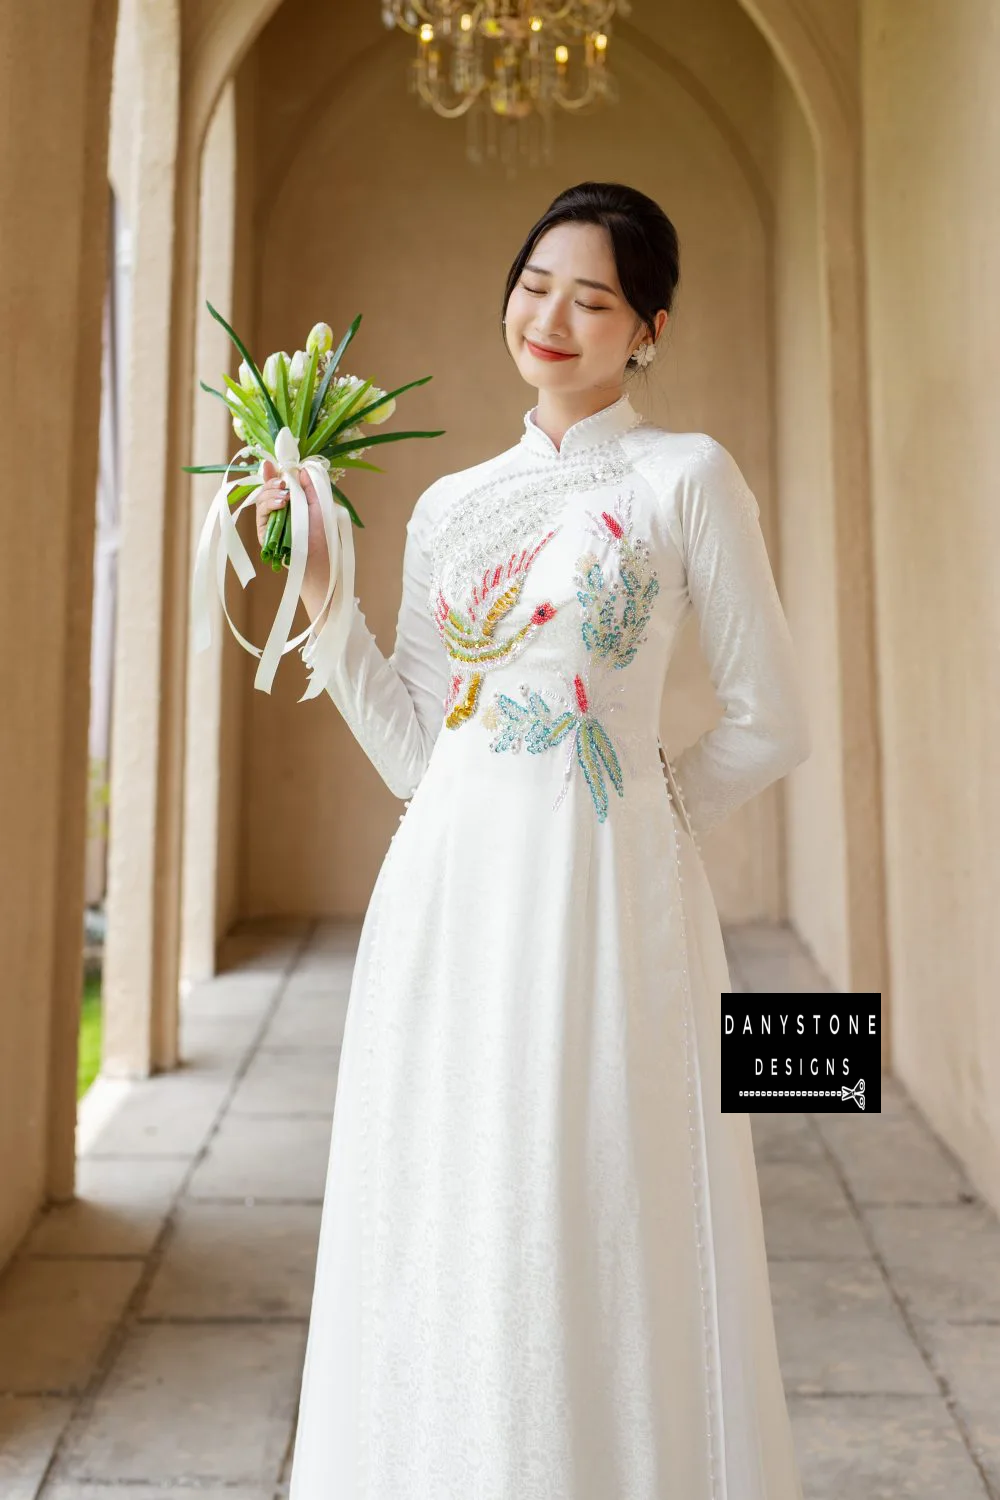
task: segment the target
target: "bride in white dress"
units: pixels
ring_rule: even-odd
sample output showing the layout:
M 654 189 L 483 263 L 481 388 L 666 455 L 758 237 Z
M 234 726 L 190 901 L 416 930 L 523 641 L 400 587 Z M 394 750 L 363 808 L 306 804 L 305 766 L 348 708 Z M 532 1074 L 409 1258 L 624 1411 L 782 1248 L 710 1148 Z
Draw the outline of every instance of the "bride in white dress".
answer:
M 708 434 L 670 432 L 644 422 L 623 386 L 664 330 L 678 278 L 677 234 L 655 202 L 621 184 L 583 183 L 560 195 L 527 237 L 504 289 L 504 340 L 520 375 L 539 393 L 518 440 L 485 462 L 438 479 L 418 497 L 407 526 L 401 605 L 393 654 L 380 652 L 359 608 L 327 692 L 390 788 L 408 804 L 378 875 L 360 937 L 343 1040 L 289 1500 L 801 1500 L 776 1345 L 749 1116 L 720 1112 L 720 994 L 731 989 L 716 911 L 697 838 L 806 757 L 811 746 L 793 649 L 758 523 L 758 506 L 731 454 Z M 724 716 L 671 763 L 658 735 L 663 683 L 680 630 L 692 609 Z M 312 619 L 327 589 L 319 509 L 307 481 L 312 545 L 302 597 Z M 284 497 L 275 478 L 258 498 L 258 529 Z

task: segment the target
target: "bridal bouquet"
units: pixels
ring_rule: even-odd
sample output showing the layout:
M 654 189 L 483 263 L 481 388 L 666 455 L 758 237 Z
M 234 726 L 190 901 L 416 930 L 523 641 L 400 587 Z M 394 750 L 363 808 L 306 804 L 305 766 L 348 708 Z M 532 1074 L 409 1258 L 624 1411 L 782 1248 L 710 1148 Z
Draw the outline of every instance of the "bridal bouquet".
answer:
M 375 443 L 442 435 L 442 431 L 405 431 L 374 435 L 362 432 L 362 424 L 379 425 L 394 413 L 396 396 L 433 378 L 429 375 L 388 392 L 352 375 L 337 376 L 340 359 L 362 320 L 359 313 L 334 352 L 330 325 L 317 322 L 307 338 L 306 347 L 291 358 L 283 351 L 270 354 L 260 370 L 236 332 L 209 302 L 208 311 L 224 327 L 242 357 L 237 381 L 223 374 L 224 392 L 201 382 L 202 388 L 225 403 L 242 446 L 227 464 L 183 466 L 185 472 L 224 475 L 205 520 L 197 547 L 192 592 L 193 647 L 198 652 L 210 646 L 209 579 L 216 528 L 221 542 L 216 555 L 216 584 L 225 617 L 234 636 L 247 651 L 260 658 L 254 687 L 269 693 L 280 657 L 301 644 L 311 634 L 312 626 L 290 641 L 289 636 L 306 567 L 308 544 L 308 502 L 297 474 L 305 468 L 319 499 L 330 563 L 330 583 L 318 618 L 330 604 L 330 611 L 308 653 L 310 680 L 300 702 L 322 693 L 350 627 L 354 585 L 353 526 L 364 525 L 337 483 L 350 468 L 383 472 L 359 456 Z M 279 608 L 263 651 L 245 639 L 231 620 L 225 600 L 226 559 L 230 560 L 243 588 L 256 573 L 234 523 L 242 510 L 254 503 L 261 485 L 265 458 L 275 462 L 288 489 L 289 503 L 271 514 L 260 560 L 288 572 Z

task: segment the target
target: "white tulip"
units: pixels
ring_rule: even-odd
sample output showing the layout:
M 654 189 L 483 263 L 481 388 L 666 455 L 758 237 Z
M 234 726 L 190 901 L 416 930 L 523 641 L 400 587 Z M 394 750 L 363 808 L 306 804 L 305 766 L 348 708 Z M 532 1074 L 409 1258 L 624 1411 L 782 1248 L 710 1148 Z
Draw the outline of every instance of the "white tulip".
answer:
M 373 425 L 379 425 L 393 415 L 396 403 L 394 396 L 384 400 L 363 418 L 365 423 Z
M 322 355 L 330 352 L 332 348 L 333 337 L 332 330 L 329 325 L 323 322 L 317 322 L 309 333 L 306 344 L 306 351 L 311 354 L 314 347 L 318 347 L 318 353 Z
M 278 381 L 278 361 L 284 357 L 280 352 L 270 354 L 265 362 L 262 372 L 263 383 L 273 397 L 277 391 Z

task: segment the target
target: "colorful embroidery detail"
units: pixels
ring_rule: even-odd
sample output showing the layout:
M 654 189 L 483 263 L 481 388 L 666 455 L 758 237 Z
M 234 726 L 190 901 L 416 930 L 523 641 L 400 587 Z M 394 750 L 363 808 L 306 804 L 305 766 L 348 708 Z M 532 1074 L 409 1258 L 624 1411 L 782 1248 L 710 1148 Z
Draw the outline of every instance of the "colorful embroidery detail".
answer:
M 592 552 L 579 557 L 574 578 L 583 612 L 581 631 L 584 644 L 594 657 L 618 669 L 630 664 L 643 640 L 660 583 L 651 562 L 647 541 L 631 537 L 631 496 L 619 501 L 617 512 L 605 510 L 597 517 L 588 512 L 591 531 L 604 543 L 611 539 L 617 554 L 617 579 L 609 585 L 598 557 Z
M 575 674 L 558 711 L 541 694 L 522 683 L 523 702 L 499 692 L 482 714 L 485 726 L 496 731 L 490 747 L 496 752 L 525 748 L 537 754 L 568 741 L 562 787 L 553 807 L 558 807 L 567 792 L 574 758 L 583 772 L 600 822 L 605 821 L 610 803 L 609 785 L 620 797 L 624 795 L 623 759 L 628 764 L 622 736 L 610 735 L 602 718 L 623 706 L 621 691 L 593 694 L 584 675 Z M 574 579 L 582 611 L 581 632 L 583 643 L 594 662 L 617 671 L 631 663 L 644 640 L 659 586 L 647 541 L 632 537 L 631 497 L 629 493 L 611 509 L 587 514 L 589 529 L 605 548 L 610 542 L 617 556 L 616 576 L 610 581 L 595 551 L 578 557 Z
M 476 711 L 484 672 L 514 660 L 539 628 L 556 615 L 555 606 L 549 602 L 540 603 L 521 627 L 506 634 L 498 634 L 498 628 L 520 598 L 527 572 L 534 559 L 555 533 L 552 529 L 532 545 L 512 554 L 506 562 L 489 566 L 473 586 L 463 609 L 449 603 L 439 587 L 434 609 L 434 618 L 450 658 L 458 666 L 451 679 L 445 701 L 445 727 L 455 728 L 467 721 Z
M 558 806 L 566 794 L 574 754 L 584 774 L 600 821 L 605 821 L 609 804 L 608 781 L 620 797 L 624 794 L 622 768 L 613 742 L 601 723 L 590 711 L 589 699 L 584 679 L 578 673 L 572 680 L 573 706 L 568 706 L 565 699 L 563 710 L 557 714 L 537 691 L 522 687 L 526 700 L 523 704 L 506 694 L 498 693 L 483 715 L 487 727 L 500 729 L 490 747 L 495 751 L 519 749 L 522 741 L 530 753 L 539 753 L 554 747 L 569 737 L 568 753 L 564 768 L 563 786 L 554 806 Z

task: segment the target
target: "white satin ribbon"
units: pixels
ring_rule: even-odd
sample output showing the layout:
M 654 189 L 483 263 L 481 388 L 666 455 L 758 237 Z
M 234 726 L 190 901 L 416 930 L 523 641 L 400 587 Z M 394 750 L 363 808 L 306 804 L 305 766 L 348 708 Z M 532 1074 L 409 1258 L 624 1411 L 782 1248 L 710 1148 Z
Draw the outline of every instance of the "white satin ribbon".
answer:
M 288 489 L 291 514 L 292 551 L 280 604 L 263 651 L 244 638 L 229 615 L 225 597 L 226 563 L 230 560 L 244 589 L 256 572 L 235 525 L 241 511 L 255 503 L 261 484 L 231 513 L 228 496 L 232 490 L 247 480 L 229 480 L 229 471 L 239 458 L 254 451 L 246 446 L 233 457 L 204 521 L 197 548 L 192 585 L 191 624 L 194 651 L 201 652 L 212 643 L 209 604 L 211 555 L 217 526 L 221 542 L 216 553 L 216 586 L 225 617 L 236 640 L 250 653 L 261 658 L 253 686 L 269 694 L 281 656 L 307 642 L 301 655 L 310 669 L 309 683 L 299 702 L 318 696 L 325 688 L 337 664 L 351 624 L 355 569 L 352 521 L 346 508 L 334 500 L 328 471 L 321 459 L 310 457 L 300 463 L 298 442 L 287 426 L 276 436 L 274 461 Z M 303 468 L 308 472 L 318 497 L 330 564 L 328 589 L 317 619 L 330 604 L 330 611 L 317 636 L 313 623 L 293 639 L 288 638 L 300 594 L 308 555 L 308 502 L 297 473 Z

